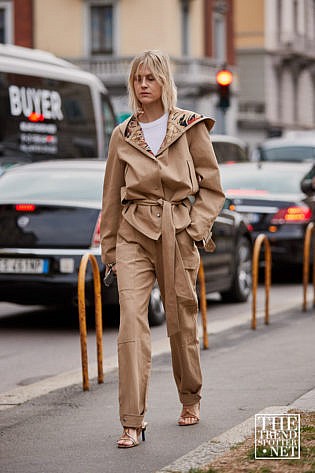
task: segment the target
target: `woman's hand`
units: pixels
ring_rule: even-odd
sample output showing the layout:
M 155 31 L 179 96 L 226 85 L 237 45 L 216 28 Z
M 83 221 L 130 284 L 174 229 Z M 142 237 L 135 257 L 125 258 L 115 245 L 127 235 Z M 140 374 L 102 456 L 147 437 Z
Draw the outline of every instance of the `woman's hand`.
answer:
M 113 281 L 116 276 L 117 271 L 116 268 L 116 263 L 106 264 L 105 275 L 105 276 L 103 280 L 105 286 L 108 287 L 112 284 Z
M 109 263 L 111 264 L 106 264 L 105 275 L 106 276 L 111 269 L 115 275 L 116 273 L 117 275 L 116 263 Z

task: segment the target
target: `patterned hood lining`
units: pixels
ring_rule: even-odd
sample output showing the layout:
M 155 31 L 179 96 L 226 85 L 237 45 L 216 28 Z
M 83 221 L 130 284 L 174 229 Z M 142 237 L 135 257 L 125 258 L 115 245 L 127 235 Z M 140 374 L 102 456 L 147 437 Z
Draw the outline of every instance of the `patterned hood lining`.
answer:
M 175 108 L 175 109 L 171 111 L 169 115 L 167 129 L 165 137 L 157 154 L 161 153 L 165 149 L 171 145 L 175 141 L 188 129 L 195 124 L 201 121 L 204 121 L 209 131 L 212 127 L 215 121 L 210 118 L 200 114 Z M 124 136 L 129 142 L 141 148 L 152 155 L 154 155 L 146 142 L 140 125 L 135 115 L 134 115 L 121 125 Z

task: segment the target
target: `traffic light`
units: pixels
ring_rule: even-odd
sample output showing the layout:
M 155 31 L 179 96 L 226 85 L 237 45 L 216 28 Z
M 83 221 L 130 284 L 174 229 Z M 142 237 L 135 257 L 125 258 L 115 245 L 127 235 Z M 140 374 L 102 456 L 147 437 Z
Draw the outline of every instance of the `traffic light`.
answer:
M 230 84 L 231 84 L 233 80 L 233 76 L 232 72 L 225 68 L 223 68 L 217 72 L 216 77 L 217 86 L 218 94 L 218 98 L 219 98 L 217 106 L 223 110 L 224 112 L 230 105 Z

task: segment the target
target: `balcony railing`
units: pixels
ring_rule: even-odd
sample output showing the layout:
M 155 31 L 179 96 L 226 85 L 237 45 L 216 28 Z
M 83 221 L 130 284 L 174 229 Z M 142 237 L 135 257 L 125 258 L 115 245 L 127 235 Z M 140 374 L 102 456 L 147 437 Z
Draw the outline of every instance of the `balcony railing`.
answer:
M 176 83 L 179 86 L 185 86 L 210 87 L 215 85 L 215 74 L 222 65 L 211 59 L 201 58 L 185 58 L 171 58 L 172 65 Z M 95 74 L 108 86 L 123 86 L 126 84 L 129 70 L 129 67 L 132 57 L 128 56 L 101 56 L 97 57 L 92 56 L 84 58 L 67 58 L 73 63 L 86 70 Z
M 238 110 L 238 120 L 243 121 L 255 123 L 260 122 L 264 122 L 266 119 L 265 103 L 252 101 L 243 102 L 239 103 Z
M 305 35 L 293 34 L 283 33 L 278 43 L 278 49 L 283 50 L 287 53 L 296 54 L 309 57 L 315 58 L 315 38 L 310 38 Z

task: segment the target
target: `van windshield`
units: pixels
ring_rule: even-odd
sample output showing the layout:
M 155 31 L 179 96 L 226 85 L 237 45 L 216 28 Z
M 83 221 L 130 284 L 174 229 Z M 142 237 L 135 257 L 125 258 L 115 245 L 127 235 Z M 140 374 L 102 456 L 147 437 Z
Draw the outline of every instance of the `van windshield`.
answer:
M 280 146 L 282 147 L 268 148 L 261 147 L 261 157 L 263 161 L 290 161 L 294 162 L 305 161 L 311 161 L 315 159 L 315 146 Z
M 97 157 L 97 140 L 94 110 L 90 89 L 88 85 L 41 77 L 12 73 L 0 72 L 0 162 L 8 158 L 15 157 L 19 160 L 35 161 L 39 159 L 64 158 Z

